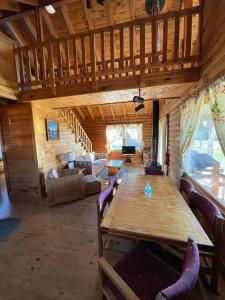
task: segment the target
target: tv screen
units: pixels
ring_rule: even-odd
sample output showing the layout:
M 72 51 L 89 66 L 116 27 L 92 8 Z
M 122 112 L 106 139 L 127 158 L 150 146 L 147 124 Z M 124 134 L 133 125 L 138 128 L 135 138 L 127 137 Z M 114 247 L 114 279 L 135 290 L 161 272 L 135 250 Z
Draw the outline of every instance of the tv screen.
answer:
M 135 154 L 136 152 L 135 146 L 122 146 L 122 154 Z

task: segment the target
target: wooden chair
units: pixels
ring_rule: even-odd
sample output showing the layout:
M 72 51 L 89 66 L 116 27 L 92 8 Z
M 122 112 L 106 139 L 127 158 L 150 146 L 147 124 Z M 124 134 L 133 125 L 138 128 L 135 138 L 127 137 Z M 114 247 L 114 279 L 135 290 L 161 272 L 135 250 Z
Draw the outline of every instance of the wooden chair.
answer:
M 201 251 L 200 254 L 202 261 L 205 265 L 201 267 L 201 271 L 206 274 L 211 274 L 211 287 L 214 292 L 217 292 L 217 287 L 219 271 L 219 267 L 221 256 L 222 239 L 224 224 L 224 219 L 219 208 L 210 200 L 206 197 L 195 191 L 190 192 L 190 207 L 194 213 L 214 245 L 214 249 L 211 251 Z
M 179 190 L 185 200 L 190 207 L 190 193 L 193 191 L 195 191 L 195 188 L 193 184 L 189 181 L 183 177 L 180 178 Z
M 102 295 L 107 299 L 118 299 L 136 300 L 140 299 L 157 300 L 167 300 L 165 299 L 176 300 L 181 299 L 183 300 L 188 299 L 197 281 L 199 272 L 199 254 L 197 244 L 190 238 L 187 245 L 186 254 L 183 263 L 182 271 L 180 275 L 164 262 L 157 257 L 146 252 L 144 248 L 139 246 L 134 248 L 117 263 L 113 268 L 103 256 L 99 260 L 101 281 L 102 287 Z
M 155 168 L 151 166 L 147 166 L 146 168 L 145 166 L 145 175 L 157 175 L 164 176 L 164 172 L 161 170 L 157 168 Z

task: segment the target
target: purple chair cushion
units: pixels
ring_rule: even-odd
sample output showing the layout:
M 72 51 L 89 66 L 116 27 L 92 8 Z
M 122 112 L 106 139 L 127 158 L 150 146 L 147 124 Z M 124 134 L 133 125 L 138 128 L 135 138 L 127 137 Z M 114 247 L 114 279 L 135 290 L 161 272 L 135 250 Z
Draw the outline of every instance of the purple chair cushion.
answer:
M 172 300 L 184 300 L 189 296 L 195 285 L 198 278 L 199 270 L 199 255 L 198 248 L 195 242 L 189 239 L 186 254 L 183 264 L 181 276 L 158 258 L 146 251 L 143 247 L 139 246 L 134 248 L 122 259 L 118 262 L 114 268 L 119 275 L 137 295 L 141 300 L 155 300 L 157 295 L 162 295 L 165 299 Z M 107 285 L 116 298 L 119 300 L 125 299 L 108 278 L 103 273 L 103 285 Z
M 189 195 L 190 192 L 195 191 L 194 185 L 189 181 L 182 177 L 180 179 L 180 192 L 184 192 L 185 194 Z
M 98 206 L 99 204 L 100 210 L 100 214 L 102 218 L 102 215 L 107 204 L 109 204 L 111 200 L 112 194 L 112 187 L 110 186 L 106 187 L 99 195 L 97 201 Z
M 148 253 L 144 248 L 140 247 L 135 247 L 122 259 L 120 260 L 114 268 L 115 270 L 120 276 L 130 287 L 137 295 L 141 299 L 145 300 L 146 299 L 151 300 L 155 299 L 156 296 L 160 290 L 164 289 L 172 284 L 177 281 L 180 276 L 165 264 Z M 103 274 L 103 285 L 107 285 L 111 291 L 114 295 L 116 299 L 120 300 L 124 299 L 124 298 L 108 278 Z
M 198 248 L 196 243 L 189 239 L 186 252 L 186 256 L 183 264 L 182 273 L 179 279 L 176 283 L 162 291 L 161 290 L 161 294 L 167 299 L 170 300 L 182 300 L 187 299 L 187 297 L 191 295 L 191 292 L 195 286 L 196 283 L 198 278 L 200 263 Z
M 159 175 L 163 176 L 164 174 L 165 173 L 161 170 L 157 168 L 151 167 L 153 166 L 147 166 L 149 167 L 145 167 L 145 174 L 148 175 Z
M 215 231 L 215 227 L 216 217 L 219 216 L 223 217 L 222 216 L 220 209 L 210 200 L 206 197 L 195 191 L 191 192 L 191 201 L 190 206 L 192 210 L 197 210 L 202 214 L 205 219 L 205 220 L 210 227 L 211 231 L 213 232 Z
M 111 176 L 109 179 L 109 183 L 113 189 L 117 187 L 118 182 L 117 181 L 117 175 L 113 175 L 115 176 Z

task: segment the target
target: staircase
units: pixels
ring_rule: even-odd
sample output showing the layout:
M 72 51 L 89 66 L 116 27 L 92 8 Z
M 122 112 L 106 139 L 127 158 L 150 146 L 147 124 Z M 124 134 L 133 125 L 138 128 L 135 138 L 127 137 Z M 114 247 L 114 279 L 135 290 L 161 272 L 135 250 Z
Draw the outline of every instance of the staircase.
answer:
M 59 113 L 63 118 L 71 129 L 75 135 L 75 142 L 78 143 L 80 142 L 83 145 L 87 152 L 92 152 L 92 143 L 89 138 L 82 126 L 78 120 L 76 116 L 70 108 L 61 108 L 57 110 L 60 112 Z

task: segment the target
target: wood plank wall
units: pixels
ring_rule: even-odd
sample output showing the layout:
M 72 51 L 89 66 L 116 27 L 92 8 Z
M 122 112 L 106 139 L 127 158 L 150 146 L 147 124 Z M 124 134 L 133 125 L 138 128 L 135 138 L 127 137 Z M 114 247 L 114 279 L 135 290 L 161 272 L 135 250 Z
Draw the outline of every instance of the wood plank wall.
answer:
M 8 191 L 11 199 L 20 200 L 23 198 L 36 198 L 40 196 L 40 191 L 39 180 L 36 157 L 36 152 L 34 138 L 31 104 L 23 104 L 21 105 L 13 105 L 1 107 L 0 113 L 1 119 L 1 131 L 3 150 L 3 155 Z
M 93 144 L 93 151 L 100 153 L 105 153 L 107 152 L 106 145 L 106 127 L 107 125 L 120 124 L 128 124 L 143 123 L 143 138 L 145 146 L 151 146 L 152 134 L 152 115 L 148 115 L 150 116 L 140 117 L 141 118 L 134 117 L 127 119 L 123 118 L 119 119 L 95 120 L 90 120 L 82 122 L 82 125 Z M 120 159 L 121 155 L 117 153 L 111 153 L 109 157 L 112 159 Z
M 2 33 L 0 31 L 0 97 L 11 99 L 17 99 L 17 92 L 18 94 L 17 88 L 16 73 L 14 57 L 13 48 L 13 41 L 11 40 Z
M 170 166 L 170 175 L 175 182 L 176 180 L 176 172 L 180 165 L 180 142 L 179 138 L 180 132 L 180 122 L 179 105 L 190 96 L 191 96 L 196 89 L 198 90 L 207 86 L 207 84 L 212 82 L 219 78 L 220 76 L 225 75 L 225 14 L 223 13 L 225 10 L 225 1 L 217 0 L 208 0 L 204 1 L 203 12 L 203 24 L 202 47 L 202 59 L 201 76 L 200 80 L 193 89 L 180 100 L 168 100 L 161 106 L 160 113 L 161 118 L 168 113 L 170 114 L 169 137 Z
M 65 122 L 62 117 L 59 117 L 57 109 L 51 109 L 43 105 L 39 104 L 32 104 L 33 110 L 34 122 L 36 142 L 37 153 L 37 157 L 39 170 L 45 174 L 52 168 L 61 169 L 65 164 L 63 158 L 63 154 L 67 152 L 75 152 L 77 156 L 82 155 L 83 151 L 83 147 L 79 144 L 75 143 L 75 137 L 71 130 Z M 46 134 L 46 130 L 45 119 L 49 119 L 58 120 L 59 124 L 60 139 L 53 141 L 47 141 Z

